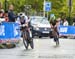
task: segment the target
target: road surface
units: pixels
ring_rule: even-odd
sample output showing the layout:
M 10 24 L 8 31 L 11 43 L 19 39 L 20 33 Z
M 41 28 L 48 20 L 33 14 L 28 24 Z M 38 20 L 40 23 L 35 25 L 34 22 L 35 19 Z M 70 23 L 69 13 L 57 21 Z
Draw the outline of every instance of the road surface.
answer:
M 21 41 L 19 45 L 18 44 L 16 48 L 8 49 L 0 49 L 0 59 L 75 59 L 75 40 L 73 39 L 60 39 L 60 46 L 59 47 L 55 47 L 55 42 L 54 44 L 53 39 L 45 38 L 40 39 L 36 38 L 34 38 L 34 44 L 35 48 L 32 50 L 29 46 L 29 49 L 27 50 L 25 49 L 23 44 L 22 41 Z

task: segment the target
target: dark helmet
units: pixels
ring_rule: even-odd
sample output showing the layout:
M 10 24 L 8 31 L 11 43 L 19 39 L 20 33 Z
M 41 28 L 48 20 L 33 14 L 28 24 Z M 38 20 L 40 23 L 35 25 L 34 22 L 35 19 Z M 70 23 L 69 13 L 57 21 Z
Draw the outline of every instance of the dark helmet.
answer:
M 56 20 L 51 20 L 50 22 L 54 27 L 56 24 Z

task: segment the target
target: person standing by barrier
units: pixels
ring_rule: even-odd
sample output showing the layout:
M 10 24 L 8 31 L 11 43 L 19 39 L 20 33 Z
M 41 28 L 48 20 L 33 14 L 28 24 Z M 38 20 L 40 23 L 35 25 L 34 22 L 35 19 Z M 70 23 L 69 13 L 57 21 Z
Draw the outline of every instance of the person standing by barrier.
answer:
M 13 11 L 14 10 L 14 6 L 12 4 L 10 5 L 9 6 L 8 14 L 9 22 L 15 22 L 16 16 Z
M 5 11 L 4 16 L 6 22 L 10 21 L 9 20 L 8 15 L 8 11 Z
M 63 26 L 68 26 L 69 25 L 67 20 L 66 19 L 65 17 L 63 24 Z M 64 36 L 64 38 L 67 38 L 69 36 Z
M 67 20 L 66 19 L 65 17 L 63 24 L 63 26 L 68 26 L 69 25 Z
M 0 11 L 0 24 L 5 21 L 4 15 L 2 11 Z
M 63 25 L 63 20 L 59 17 L 57 20 L 59 21 L 59 25 Z

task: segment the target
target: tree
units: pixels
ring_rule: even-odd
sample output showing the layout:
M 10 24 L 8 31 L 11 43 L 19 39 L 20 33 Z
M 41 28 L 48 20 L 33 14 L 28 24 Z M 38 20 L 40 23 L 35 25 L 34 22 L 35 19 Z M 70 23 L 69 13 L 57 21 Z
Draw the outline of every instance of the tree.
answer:
M 9 0 L 8 3 L 8 4 L 12 4 L 10 3 L 14 4 L 15 12 L 19 12 L 24 11 L 24 5 L 31 5 L 31 11 L 35 11 L 38 12 L 43 11 L 43 4 L 44 0 Z M 51 7 L 52 10 L 48 13 L 53 13 L 57 16 L 60 16 L 61 13 L 66 14 L 67 17 L 68 15 L 68 7 L 67 3 L 68 5 L 67 0 L 49 0 L 47 1 L 52 2 L 52 9 Z M 75 12 L 74 9 L 75 11 L 75 6 L 74 8 L 75 4 L 74 5 L 75 1 L 73 0 L 71 1 L 73 1 L 72 12 L 72 17 Z M 0 0 L 3 4 L 4 6 L 4 1 L 6 0 Z

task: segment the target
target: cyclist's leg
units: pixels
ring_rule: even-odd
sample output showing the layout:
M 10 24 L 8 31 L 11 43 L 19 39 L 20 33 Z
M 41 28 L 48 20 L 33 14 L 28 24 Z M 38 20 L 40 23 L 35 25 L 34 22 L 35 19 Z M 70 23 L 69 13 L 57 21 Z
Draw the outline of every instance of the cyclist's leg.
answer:
M 34 47 L 33 38 L 32 41 L 30 43 L 31 48 L 34 49 Z
M 30 38 L 32 38 L 32 31 L 29 27 L 28 30 Z
M 56 46 L 59 46 L 59 38 L 56 38 Z
M 56 42 L 56 37 L 54 35 L 54 42 Z
M 27 48 L 29 45 L 30 43 L 30 45 L 33 50 L 34 46 L 33 44 L 33 40 L 30 36 L 30 32 L 28 31 L 30 30 L 26 31 L 27 35 L 27 39 L 28 37 L 27 41 L 28 43 Z
M 29 31 L 27 29 L 26 33 L 28 41 L 32 40 L 31 39 Z
M 54 37 L 54 42 L 56 42 L 56 46 L 60 45 L 59 44 L 59 38 L 58 37 Z
M 23 29 L 24 36 L 25 40 L 27 40 L 27 36 L 26 29 Z

